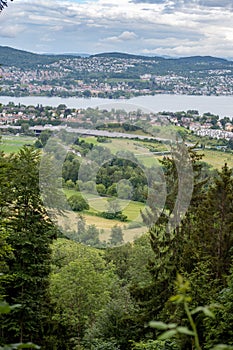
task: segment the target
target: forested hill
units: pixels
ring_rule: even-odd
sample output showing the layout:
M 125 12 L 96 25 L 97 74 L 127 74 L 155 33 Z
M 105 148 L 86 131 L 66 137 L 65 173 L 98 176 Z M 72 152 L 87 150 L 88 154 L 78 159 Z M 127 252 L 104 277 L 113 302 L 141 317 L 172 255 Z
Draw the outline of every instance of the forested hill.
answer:
M 70 57 L 74 57 L 76 56 L 68 55 L 54 55 L 38 54 L 20 50 L 5 46 L 0 46 L 0 64 L 4 66 L 13 66 L 21 68 L 30 68 L 39 65 L 51 64 L 58 61 L 58 60 Z
M 133 60 L 138 62 L 133 69 L 136 73 L 138 69 L 142 74 L 143 70 L 142 65 L 149 65 L 152 71 L 158 71 L 162 72 L 169 71 L 176 71 L 183 72 L 192 70 L 199 71 L 204 71 L 214 69 L 214 70 L 221 69 L 229 69 L 233 68 L 233 62 L 225 59 L 208 56 L 197 56 L 177 58 L 173 58 L 153 57 L 123 53 L 116 52 L 102 53 L 83 58 L 75 54 L 54 55 L 50 54 L 38 54 L 12 48 L 3 46 L 0 46 L 0 63 L 4 66 L 14 66 L 20 68 L 29 68 L 36 67 L 39 65 L 48 65 L 68 58 L 72 60 L 78 58 L 88 60 L 93 60 L 93 58 L 99 58 L 126 60 Z

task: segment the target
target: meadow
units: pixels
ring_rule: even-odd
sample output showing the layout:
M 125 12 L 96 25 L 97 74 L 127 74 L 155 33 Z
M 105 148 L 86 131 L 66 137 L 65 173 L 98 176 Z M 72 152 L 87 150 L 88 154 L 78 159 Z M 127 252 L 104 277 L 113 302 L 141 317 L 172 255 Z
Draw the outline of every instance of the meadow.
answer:
M 3 150 L 6 154 L 15 153 L 19 151 L 19 149 L 25 145 L 33 145 L 36 140 L 36 138 L 34 137 L 26 136 L 6 135 L 2 135 L 2 141 L 0 145 L 0 148 L 2 152 Z

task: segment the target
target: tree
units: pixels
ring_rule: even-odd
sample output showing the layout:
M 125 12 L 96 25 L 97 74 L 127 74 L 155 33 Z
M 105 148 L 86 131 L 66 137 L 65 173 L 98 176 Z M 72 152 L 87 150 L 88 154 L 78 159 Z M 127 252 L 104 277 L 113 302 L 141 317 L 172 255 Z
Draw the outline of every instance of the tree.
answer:
M 207 339 L 208 349 L 211 349 L 214 344 L 221 343 L 226 344 L 233 345 L 233 268 L 231 268 L 230 274 L 228 277 L 228 282 L 227 287 L 220 291 L 218 295 L 217 302 L 222 306 L 216 311 L 216 316 L 214 320 L 208 320 L 207 327 L 207 336 L 206 334 Z
M 20 343 L 25 342 L 33 342 L 39 345 L 45 345 L 48 339 L 50 328 L 50 302 L 48 292 L 51 253 L 50 244 L 56 236 L 55 230 L 44 209 L 40 193 L 39 182 L 39 170 L 40 154 L 31 147 L 24 147 L 19 153 L 7 159 L 11 166 L 11 175 L 8 179 L 8 189 L 11 193 L 11 197 L 7 199 L 9 211 L 5 220 L 5 226 L 7 233 L 7 242 L 12 248 L 12 253 L 7 257 L 6 261 L 8 268 L 8 272 L 3 282 L 4 291 L 6 296 L 6 301 L 10 304 L 20 304 L 21 308 L 14 309 L 10 314 L 5 316 L 1 323 L 2 333 L 2 338 L 5 343 L 16 342 Z
M 208 191 L 206 197 L 203 201 L 198 210 L 198 215 L 196 224 L 197 230 L 193 229 L 193 241 L 199 251 L 199 258 L 205 259 L 208 257 L 211 262 L 212 270 L 216 277 L 224 281 L 224 275 L 228 273 L 232 259 L 232 255 L 233 237 L 232 233 L 233 229 L 233 178 L 232 171 L 226 164 L 214 179 L 213 182 Z
M 110 244 L 115 245 L 122 244 L 124 242 L 123 237 L 123 233 L 121 227 L 117 225 L 116 225 L 112 227 L 111 232 L 110 240 Z
M 76 211 L 80 211 L 87 210 L 89 209 L 89 205 L 87 201 L 81 196 L 82 195 L 78 193 L 73 195 L 68 199 L 68 201 L 72 210 Z
M 106 267 L 104 260 L 101 256 L 100 252 L 92 248 L 84 246 L 80 244 L 66 240 L 60 238 L 53 248 L 53 252 L 54 270 L 51 276 L 51 289 L 52 299 L 56 305 L 55 312 L 55 318 L 58 323 L 67 334 L 66 342 L 59 348 L 66 349 L 74 348 L 74 342 L 79 343 L 82 338 L 87 327 L 94 323 L 99 312 L 103 309 L 110 299 L 110 292 L 114 277 L 111 268 Z

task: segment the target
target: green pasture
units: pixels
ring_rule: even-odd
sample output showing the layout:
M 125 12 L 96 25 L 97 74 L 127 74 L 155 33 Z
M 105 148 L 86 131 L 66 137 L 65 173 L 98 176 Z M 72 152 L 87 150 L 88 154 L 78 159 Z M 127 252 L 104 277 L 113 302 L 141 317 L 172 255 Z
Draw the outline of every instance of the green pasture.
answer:
M 133 221 L 142 222 L 141 216 L 140 215 L 140 211 L 144 209 L 145 209 L 145 204 L 142 203 L 129 200 L 117 199 L 117 200 L 122 211 L 128 218 L 129 221 Z M 95 215 L 99 213 L 99 212 L 106 211 L 108 207 L 108 200 L 110 199 L 114 199 L 116 198 L 102 197 L 98 196 L 94 194 L 88 193 L 83 191 L 82 193 L 81 191 L 82 196 L 88 201 L 90 208 L 88 211 L 85 211 L 86 214 L 91 215 Z M 63 191 L 65 194 L 67 198 L 68 198 L 73 195 L 79 193 L 75 190 L 69 189 L 64 188 Z
M 93 194 L 82 192 L 83 197 L 87 200 L 90 206 L 90 209 L 79 213 L 69 213 L 69 222 L 75 229 L 76 227 L 75 219 L 77 222 L 77 216 L 81 215 L 86 221 L 86 225 L 95 225 L 98 229 L 103 230 L 100 239 L 104 241 L 110 237 L 112 227 L 116 225 L 120 226 L 123 232 L 125 241 L 133 241 L 137 235 L 137 237 L 144 233 L 148 230 L 146 226 L 143 226 L 140 211 L 145 209 L 145 204 L 138 202 L 119 199 L 118 201 L 123 213 L 128 217 L 128 222 L 123 222 L 116 220 L 111 220 L 103 218 L 97 215 L 101 212 L 107 209 L 108 200 L 111 198 L 97 196 Z M 72 195 L 77 193 L 77 191 L 69 189 L 64 188 L 63 190 L 68 199 Z
M 223 167 L 225 163 L 227 163 L 229 167 L 233 168 L 233 154 L 221 151 L 208 150 L 204 150 L 199 152 L 200 154 L 204 154 L 204 156 L 202 159 L 202 160 L 210 165 L 214 168 L 219 170 Z
M 14 136 L 8 135 L 2 135 L 2 138 L 0 146 L 1 151 L 3 151 L 7 154 L 11 153 L 15 153 L 19 151 L 19 149 L 25 145 L 33 145 L 36 139 L 37 138 L 26 136 L 18 136 L 12 135 Z

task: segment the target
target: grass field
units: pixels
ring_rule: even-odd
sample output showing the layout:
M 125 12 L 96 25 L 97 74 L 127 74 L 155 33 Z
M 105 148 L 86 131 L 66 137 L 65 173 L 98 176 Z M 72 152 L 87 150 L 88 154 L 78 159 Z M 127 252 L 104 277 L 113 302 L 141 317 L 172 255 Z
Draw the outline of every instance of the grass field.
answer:
M 111 228 L 116 225 L 120 226 L 123 231 L 125 241 L 129 241 L 134 240 L 135 236 L 139 236 L 147 231 L 147 227 L 142 225 L 142 219 L 140 213 L 141 210 L 145 209 L 145 205 L 143 203 L 131 201 L 123 200 L 119 200 L 119 203 L 123 212 L 123 214 L 127 215 L 129 222 L 123 222 L 116 220 L 110 220 L 97 216 L 101 211 L 105 211 L 107 208 L 108 198 L 102 197 L 96 197 L 95 195 L 86 193 L 84 191 L 83 195 L 90 205 L 90 209 L 88 211 L 84 211 L 80 213 L 69 213 L 68 216 L 69 225 L 71 225 L 75 230 L 77 227 L 77 221 L 80 214 L 85 218 L 87 225 L 95 225 L 99 229 L 104 231 L 101 235 L 100 239 L 104 241 L 104 240 L 108 240 L 111 232 Z M 67 189 L 62 189 L 67 197 L 68 198 L 78 191 Z M 63 221 L 62 228 L 65 224 L 66 220 Z M 132 222 L 134 228 L 130 229 Z M 61 219 L 60 225 L 62 221 Z
M 199 152 L 199 153 L 204 154 L 203 161 L 209 164 L 214 168 L 219 170 L 223 167 L 225 163 L 227 163 L 229 167 L 233 167 L 233 154 L 219 151 L 205 150 L 203 152 Z
M 88 137 L 83 139 L 87 142 L 91 142 L 95 145 L 97 144 L 110 150 L 112 154 L 115 154 L 120 151 L 129 151 L 133 153 L 140 163 L 146 166 L 150 167 L 158 164 L 158 161 L 155 155 L 151 152 L 149 150 L 146 146 L 149 145 L 151 144 L 149 142 L 148 144 L 143 142 L 133 140 L 119 139 L 111 139 L 111 143 L 99 143 L 97 142 L 95 137 Z M 160 151 L 164 151 L 169 150 L 162 144 L 155 144 L 151 143 L 154 146 Z
M 9 135 L 5 136 L 6 135 L 2 136 L 2 142 L 0 145 L 0 149 L 6 153 L 6 154 L 18 152 L 20 148 L 26 144 L 29 145 L 29 144 L 31 145 L 35 142 L 36 138 L 32 137 L 22 136 L 7 136 Z
M 120 222 L 116 220 L 109 220 L 96 216 L 85 213 L 66 212 L 64 216 L 60 216 L 58 220 L 58 224 L 60 228 L 66 233 L 70 231 L 77 231 L 77 224 L 81 215 L 85 220 L 87 225 L 94 225 L 103 232 L 100 235 L 100 241 L 107 241 L 110 237 L 112 227 L 116 225 L 121 227 L 124 237 L 125 242 L 133 241 L 137 237 L 147 232 L 148 230 L 147 226 L 132 228 L 131 230 L 128 223 Z
M 142 220 L 140 215 L 140 211 L 146 208 L 144 203 L 127 200 L 119 199 L 118 201 L 122 211 L 128 218 L 129 221 L 135 221 L 142 224 Z M 88 211 L 85 211 L 85 214 L 90 215 L 95 215 L 103 211 L 107 210 L 109 197 L 102 197 L 94 195 L 89 193 L 83 192 L 82 194 L 84 198 L 89 202 L 90 208 Z M 68 198 L 72 195 L 76 194 L 78 192 L 77 191 L 63 188 L 63 191 L 67 197 Z

